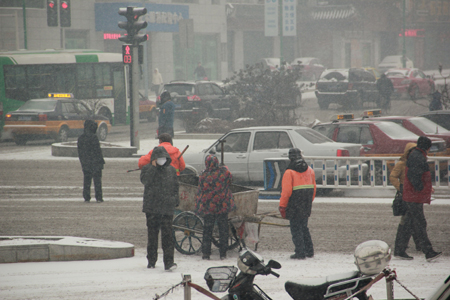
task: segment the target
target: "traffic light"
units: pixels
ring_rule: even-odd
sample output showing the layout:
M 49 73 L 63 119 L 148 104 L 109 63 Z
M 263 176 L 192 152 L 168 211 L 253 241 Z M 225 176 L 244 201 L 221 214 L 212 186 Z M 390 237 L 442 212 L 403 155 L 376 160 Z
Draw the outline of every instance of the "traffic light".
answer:
M 47 0 L 47 25 L 53 27 L 59 26 L 58 25 L 58 7 L 57 0 Z
M 137 45 L 148 40 L 147 34 L 142 33 L 138 33 L 138 31 L 147 27 L 147 22 L 143 21 L 138 21 L 139 17 L 147 13 L 147 8 L 128 7 L 126 8 L 120 8 L 118 14 L 127 17 L 127 21 L 122 21 L 118 23 L 118 27 L 127 30 L 127 35 L 119 37 L 119 40 L 128 44 Z
M 123 62 L 125 64 L 132 64 L 133 60 L 132 51 L 131 47 L 133 46 L 129 44 L 124 44 L 123 46 L 122 44 L 122 48 Z
M 60 5 L 60 23 L 61 27 L 70 27 L 71 25 L 71 7 L 70 0 L 61 0 Z

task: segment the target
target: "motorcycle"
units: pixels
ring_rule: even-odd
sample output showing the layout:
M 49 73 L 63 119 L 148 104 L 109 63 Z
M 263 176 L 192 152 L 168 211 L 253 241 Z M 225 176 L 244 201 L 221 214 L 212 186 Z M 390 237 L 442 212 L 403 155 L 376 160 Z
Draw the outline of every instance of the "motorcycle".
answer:
M 355 251 L 355 263 L 358 267 L 358 271 L 346 272 L 320 278 L 308 279 L 297 281 L 289 281 L 285 282 L 285 289 L 292 299 L 299 300 L 323 300 L 343 299 L 353 296 L 361 300 L 369 300 L 365 290 L 370 286 L 374 275 L 379 274 L 387 265 L 391 258 L 391 251 L 388 245 L 384 241 L 371 240 L 358 245 Z M 255 277 L 258 275 L 272 275 L 277 277 L 281 276 L 273 270 L 280 269 L 282 264 L 274 260 L 269 260 L 266 265 L 262 256 L 257 253 L 243 247 L 239 255 L 237 264 L 238 268 L 232 266 L 212 267 L 207 269 L 204 277 L 208 287 L 211 292 L 224 292 L 228 290 L 227 295 L 223 296 L 220 300 L 272 300 L 258 285 L 254 284 Z M 239 267 L 240 273 L 237 274 Z

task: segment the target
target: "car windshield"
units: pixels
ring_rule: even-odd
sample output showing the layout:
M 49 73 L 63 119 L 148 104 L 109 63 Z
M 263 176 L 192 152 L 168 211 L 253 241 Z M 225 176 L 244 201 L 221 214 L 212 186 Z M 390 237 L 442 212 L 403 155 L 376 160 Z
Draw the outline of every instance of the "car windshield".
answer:
M 339 71 L 333 70 L 335 71 L 325 71 L 321 76 L 320 80 L 323 81 L 327 81 L 325 80 L 332 81 L 340 81 L 347 80 L 349 73 L 348 75 L 348 71 Z
M 301 129 L 297 129 L 294 131 L 310 142 L 314 144 L 326 143 L 327 142 L 333 142 L 333 140 L 332 140 L 320 133 L 312 129 L 307 128 L 303 128 Z
M 393 122 L 378 122 L 380 123 L 375 123 L 375 127 L 376 126 L 383 132 L 390 137 L 394 139 L 410 139 L 417 140 L 419 136 L 410 131 L 406 129 L 400 125 Z
M 415 118 L 411 118 L 408 120 L 424 132 L 428 134 L 441 133 L 446 133 L 450 131 L 432 121 L 426 118 L 422 117 L 413 117 Z
M 165 85 L 164 88 L 166 90 L 172 95 L 170 96 L 183 95 L 193 95 L 194 93 L 194 85 L 190 84 L 171 84 L 169 85 Z
M 382 63 L 394 63 L 399 62 L 401 57 L 399 56 L 388 56 L 383 59 Z
M 393 70 L 386 72 L 386 76 L 391 77 L 402 77 L 407 75 L 409 71 L 410 70 Z
M 51 111 L 55 110 L 57 102 L 57 100 L 30 100 L 25 103 L 25 104 L 21 106 L 18 110 L 23 111 Z

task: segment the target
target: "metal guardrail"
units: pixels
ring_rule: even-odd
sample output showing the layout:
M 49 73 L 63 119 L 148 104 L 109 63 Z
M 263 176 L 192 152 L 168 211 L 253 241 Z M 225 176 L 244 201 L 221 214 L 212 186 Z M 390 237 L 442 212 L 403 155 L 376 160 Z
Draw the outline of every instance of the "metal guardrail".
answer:
M 317 172 L 317 167 L 318 161 L 320 161 L 322 173 L 322 183 L 316 185 L 321 188 L 370 188 L 395 189 L 389 182 L 389 172 L 401 157 L 340 157 L 304 156 L 305 159 L 310 165 Z M 434 168 L 429 171 L 434 171 L 434 177 L 433 186 L 435 190 L 450 190 L 450 157 L 438 157 L 432 156 L 428 158 L 428 163 Z M 330 185 L 327 181 L 327 176 L 329 179 L 329 167 L 330 161 L 334 161 L 334 171 L 333 175 L 334 183 Z M 346 169 L 345 178 L 340 178 L 338 169 L 344 165 Z M 351 167 L 356 164 L 358 165 L 357 174 L 351 174 Z M 368 177 L 363 175 L 363 170 L 365 165 L 369 167 L 369 172 Z M 339 184 L 344 180 L 345 184 Z M 357 179 L 352 179 L 357 176 Z M 440 175 L 446 175 L 446 177 Z

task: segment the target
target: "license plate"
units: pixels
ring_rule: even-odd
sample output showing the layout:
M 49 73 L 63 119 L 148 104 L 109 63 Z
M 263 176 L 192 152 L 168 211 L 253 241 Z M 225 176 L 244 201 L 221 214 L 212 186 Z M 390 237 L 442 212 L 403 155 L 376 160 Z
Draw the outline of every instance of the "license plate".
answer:
M 18 119 L 20 121 L 31 121 L 32 119 L 32 117 L 30 116 L 19 116 Z

